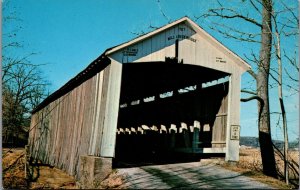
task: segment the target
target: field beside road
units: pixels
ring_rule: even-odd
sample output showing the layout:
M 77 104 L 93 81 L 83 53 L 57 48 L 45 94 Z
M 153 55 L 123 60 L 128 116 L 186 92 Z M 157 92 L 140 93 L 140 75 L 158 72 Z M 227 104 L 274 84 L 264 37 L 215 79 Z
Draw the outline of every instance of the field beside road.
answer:
M 262 172 L 262 165 L 260 153 L 260 148 L 253 148 L 245 146 L 241 146 L 240 151 L 240 159 L 236 166 L 232 166 L 226 163 L 223 163 L 222 166 L 228 169 L 239 172 L 244 173 L 244 175 L 248 176 L 257 180 L 274 186 L 279 189 L 284 189 L 289 188 L 298 189 L 299 183 L 299 175 L 295 171 L 296 169 L 299 173 L 299 150 L 293 150 L 289 151 L 289 161 L 294 164 L 295 170 L 291 169 L 289 171 L 291 184 L 288 187 L 284 182 L 283 174 L 284 168 L 284 163 L 280 155 L 276 153 L 275 156 L 279 177 L 276 179 L 266 176 Z

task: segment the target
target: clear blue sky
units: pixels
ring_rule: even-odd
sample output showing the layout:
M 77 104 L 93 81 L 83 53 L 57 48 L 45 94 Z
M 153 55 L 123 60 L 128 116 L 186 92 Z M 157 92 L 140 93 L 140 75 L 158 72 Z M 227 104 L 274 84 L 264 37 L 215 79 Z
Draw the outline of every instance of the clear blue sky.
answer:
M 51 90 L 53 92 L 82 70 L 92 61 L 96 58 L 106 49 L 134 38 L 136 36 L 131 32 L 149 31 L 148 26 L 150 24 L 154 26 L 161 26 L 169 22 L 162 16 L 157 0 L 64 0 L 4 0 L 8 5 L 3 12 L 3 16 L 15 11 L 17 15 L 22 21 L 17 21 L 3 24 L 3 33 L 8 32 L 16 26 L 23 26 L 17 33 L 16 39 L 23 42 L 24 46 L 8 53 L 16 56 L 20 56 L 33 52 L 38 52 L 38 54 L 29 58 L 33 63 L 40 64 L 47 64 L 42 69 L 47 79 L 52 83 Z M 173 21 L 184 16 L 188 16 L 192 19 L 196 16 L 200 15 L 205 12 L 208 8 L 213 7 L 214 3 L 202 0 L 160 0 L 160 5 L 165 14 Z M 257 119 L 256 102 L 250 102 L 246 103 L 241 103 L 241 136 L 257 136 L 258 132 L 257 127 Z M 256 46 L 238 42 L 234 40 L 225 38 L 221 35 L 209 29 L 209 25 L 213 19 L 200 19 L 196 22 L 224 44 L 239 55 L 244 58 L 244 54 L 249 54 L 251 49 L 258 53 L 259 48 Z M 292 141 L 299 136 L 299 111 L 298 94 L 288 97 L 285 101 L 287 107 L 289 131 L 289 136 Z M 274 127 L 278 117 L 275 114 L 272 118 L 273 127 L 272 132 L 273 138 L 278 139 L 282 139 L 281 127 Z M 270 93 L 271 95 L 271 107 L 274 111 L 278 111 L 277 88 L 272 88 Z M 288 40 L 283 42 L 289 52 L 296 49 L 295 45 L 298 41 Z M 242 79 L 242 87 L 247 87 L 251 86 L 251 77 L 246 73 Z M 256 30 L 241 22 L 236 21 L 232 24 L 238 24 L 243 29 L 252 32 Z M 231 7 L 236 8 L 241 8 L 241 4 L 232 2 Z M 250 12 L 253 17 L 259 19 L 259 15 L 254 12 Z M 295 0 L 290 3 L 297 6 L 298 2 Z M 285 89 L 286 94 L 292 94 L 289 90 Z M 243 5 L 245 10 L 250 8 Z

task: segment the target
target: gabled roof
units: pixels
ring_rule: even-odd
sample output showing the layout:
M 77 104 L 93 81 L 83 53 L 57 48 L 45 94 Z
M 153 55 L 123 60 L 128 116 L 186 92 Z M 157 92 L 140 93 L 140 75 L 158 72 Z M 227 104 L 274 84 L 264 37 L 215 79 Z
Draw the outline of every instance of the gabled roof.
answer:
M 188 17 L 184 17 L 164 26 L 153 31 L 138 37 L 134 39 L 114 47 L 105 53 L 105 55 L 108 55 L 118 51 L 119 50 L 135 44 L 144 40 L 160 33 L 161 32 L 181 23 L 184 23 L 191 27 L 194 31 L 205 36 L 206 41 L 207 40 L 217 48 L 224 52 L 230 57 L 241 67 L 246 71 L 251 69 L 251 66 L 244 60 L 232 51 L 226 47 L 224 45 L 209 34 L 203 29 L 190 19 Z
M 206 32 L 194 22 L 187 17 L 184 17 L 160 28 L 146 34 L 138 37 L 132 40 L 113 47 L 107 49 L 97 58 L 91 63 L 82 71 L 60 88 L 49 96 L 36 107 L 32 112 L 32 114 L 42 109 L 50 103 L 61 97 L 69 92 L 84 82 L 92 77 L 99 72 L 103 70 L 106 66 L 110 64 L 110 60 L 107 56 L 123 48 L 127 47 L 144 40 L 157 34 L 180 23 L 185 23 L 198 33 L 205 35 L 207 40 L 208 40 L 218 48 L 225 51 L 230 56 L 235 60 L 237 64 L 241 66 L 245 71 L 251 69 L 250 65 L 245 61 L 233 52 L 227 48 L 213 37 Z

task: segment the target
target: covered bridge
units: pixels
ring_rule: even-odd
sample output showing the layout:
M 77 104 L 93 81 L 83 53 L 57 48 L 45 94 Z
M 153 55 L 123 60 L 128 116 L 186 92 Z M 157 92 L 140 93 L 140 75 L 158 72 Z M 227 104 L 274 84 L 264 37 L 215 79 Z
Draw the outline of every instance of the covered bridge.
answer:
M 85 69 L 42 102 L 32 113 L 31 127 L 29 137 L 29 148 L 31 157 L 64 170 L 73 175 L 78 175 L 83 170 L 88 159 L 100 159 L 102 163 L 111 164 L 111 159 L 118 155 L 139 153 L 149 155 L 154 152 L 158 155 L 166 152 L 199 153 L 224 153 L 226 161 L 239 161 L 240 98 L 240 92 L 241 74 L 251 68 L 246 62 L 215 39 L 187 17 L 184 17 L 159 29 L 107 50 L 95 60 Z

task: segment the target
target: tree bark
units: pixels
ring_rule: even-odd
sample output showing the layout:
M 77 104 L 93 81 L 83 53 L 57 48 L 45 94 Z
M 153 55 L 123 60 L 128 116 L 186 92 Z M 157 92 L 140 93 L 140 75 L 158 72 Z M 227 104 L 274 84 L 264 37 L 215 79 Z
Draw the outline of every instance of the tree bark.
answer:
M 262 104 L 258 103 L 258 111 L 262 111 L 258 118 L 259 138 L 263 168 L 263 172 L 267 175 L 273 177 L 277 177 L 276 165 L 273 146 L 272 147 L 272 142 L 270 125 L 269 102 L 269 96 L 268 85 L 270 65 L 271 52 L 272 42 L 272 33 L 269 31 L 272 31 L 271 19 L 272 7 L 272 0 L 263 0 L 262 20 L 261 37 L 261 46 L 259 58 L 260 58 L 260 62 L 259 69 L 257 75 L 257 95 L 265 102 Z

